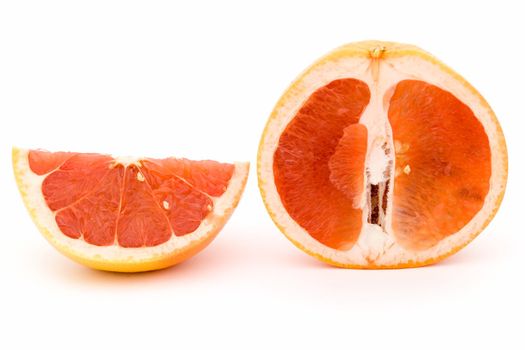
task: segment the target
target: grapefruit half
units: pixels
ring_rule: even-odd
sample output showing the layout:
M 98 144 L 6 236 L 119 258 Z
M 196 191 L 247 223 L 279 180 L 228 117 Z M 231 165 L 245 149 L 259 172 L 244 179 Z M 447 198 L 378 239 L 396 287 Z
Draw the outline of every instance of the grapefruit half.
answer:
M 299 248 L 321 260 L 337 266 L 356 268 L 396 268 L 421 266 L 436 262 L 456 252 L 478 235 L 494 216 L 502 200 L 507 180 L 507 152 L 504 136 L 494 113 L 486 101 L 466 80 L 429 54 L 414 46 L 389 42 L 369 41 L 344 45 L 320 59 L 299 76 L 284 93 L 272 112 L 261 139 L 258 156 L 258 177 L 261 194 L 268 211 L 277 226 Z
M 174 265 L 194 255 L 208 245 L 222 228 L 234 210 L 241 196 L 248 176 L 249 163 L 228 164 L 211 161 L 197 161 L 173 158 L 161 159 L 124 157 L 118 159 L 108 155 L 91 153 L 53 152 L 13 148 L 12 154 L 15 177 L 24 202 L 31 216 L 43 235 L 56 249 L 77 262 L 96 269 L 112 271 L 131 272 L 154 270 Z

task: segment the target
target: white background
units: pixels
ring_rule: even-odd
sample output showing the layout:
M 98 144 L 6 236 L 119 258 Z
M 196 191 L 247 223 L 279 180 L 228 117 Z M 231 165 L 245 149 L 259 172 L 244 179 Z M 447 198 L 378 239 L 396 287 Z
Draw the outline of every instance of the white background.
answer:
M 479 2 L 330 1 L 286 3 L 206 2 L 107 1 L 2 1 L 0 7 L 0 285 L 0 349 L 32 348 L 81 349 L 232 348 L 402 349 L 493 348 L 524 348 L 524 263 L 525 233 L 523 226 L 525 192 L 523 188 L 525 139 L 524 107 L 525 55 L 523 10 L 509 1 Z M 379 39 L 413 43 L 429 51 L 463 75 L 487 98 L 501 121 L 509 146 L 510 170 L 507 193 L 499 213 L 486 231 L 464 250 L 440 264 L 426 268 L 388 271 L 361 271 L 330 268 L 299 251 L 274 227 L 262 204 L 256 185 L 255 163 L 258 140 L 272 107 L 291 80 L 315 59 L 343 43 L 366 39 Z M 167 156 L 171 155 L 222 160 L 251 160 L 252 168 L 244 197 L 227 226 L 208 248 L 190 261 L 164 271 L 131 275 L 96 272 L 78 265 L 59 255 L 38 233 L 22 205 L 12 174 L 9 151 L 12 145 L 60 150 L 93 151 L 125 155 Z

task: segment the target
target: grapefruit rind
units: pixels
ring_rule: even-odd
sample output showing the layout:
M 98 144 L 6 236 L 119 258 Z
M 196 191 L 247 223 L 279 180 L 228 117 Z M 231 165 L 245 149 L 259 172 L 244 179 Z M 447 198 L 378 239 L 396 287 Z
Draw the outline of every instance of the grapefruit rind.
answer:
M 259 146 L 257 163 L 258 183 L 262 198 L 267 210 L 277 227 L 294 245 L 317 259 L 338 267 L 365 269 L 380 269 L 403 268 L 423 266 L 438 262 L 460 250 L 475 238 L 490 222 L 499 208 L 505 191 L 508 168 L 507 148 L 501 127 L 492 109 L 476 89 L 457 73 L 428 53 L 412 45 L 378 41 L 366 41 L 345 45 L 327 54 L 304 71 L 288 88 L 276 104 L 264 129 Z M 420 251 L 408 251 L 398 244 L 393 237 L 382 237 L 380 246 L 373 240 L 380 236 L 371 225 L 365 228 L 371 234 L 361 235 L 357 243 L 348 252 L 329 248 L 314 239 L 290 217 L 281 202 L 273 177 L 273 157 L 281 134 L 291 120 L 297 113 L 302 104 L 314 91 L 336 79 L 353 78 L 363 80 L 371 86 L 375 85 L 374 77 L 368 73 L 362 74 L 357 73 L 367 71 L 374 54 L 377 50 L 381 51 L 380 59 L 392 68 L 390 77 L 385 77 L 390 86 L 380 86 L 370 102 L 370 106 L 381 106 L 385 101 L 372 101 L 389 95 L 387 89 L 402 79 L 420 79 L 449 91 L 470 107 L 483 126 L 490 142 L 492 175 L 490 181 L 490 189 L 482 208 L 468 224 L 459 231 L 444 239 L 432 248 Z
M 73 260 L 95 269 L 120 272 L 137 272 L 153 270 L 169 267 L 191 257 L 207 246 L 216 236 L 225 224 L 235 209 L 242 195 L 247 179 L 249 171 L 249 163 L 236 162 L 233 173 L 226 190 L 220 197 L 213 197 L 213 211 L 205 218 L 194 232 L 183 236 L 172 235 L 168 241 L 154 247 L 125 248 L 117 245 L 105 246 L 94 246 L 81 239 L 75 239 L 68 237 L 61 232 L 54 218 L 54 213 L 49 209 L 41 192 L 42 181 L 46 177 L 34 174 L 29 167 L 28 154 L 29 150 L 14 147 L 12 151 L 12 157 L 14 173 L 17 184 L 25 205 L 35 224 L 46 239 L 59 251 Z

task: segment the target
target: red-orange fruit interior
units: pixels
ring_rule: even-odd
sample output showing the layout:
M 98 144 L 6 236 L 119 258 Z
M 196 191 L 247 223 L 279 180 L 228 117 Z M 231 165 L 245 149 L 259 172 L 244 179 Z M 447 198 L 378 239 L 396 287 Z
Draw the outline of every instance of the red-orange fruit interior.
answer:
M 31 170 L 36 174 L 45 176 L 42 185 L 42 192 L 47 205 L 54 213 L 58 227 L 68 237 L 77 239 L 81 238 L 90 244 L 104 246 L 116 244 L 125 247 L 141 247 L 156 246 L 169 240 L 172 234 L 181 236 L 195 231 L 203 220 L 213 209 L 213 198 L 222 195 L 226 189 L 235 166 L 211 161 L 193 161 L 185 159 L 144 159 L 126 166 L 118 163 L 109 155 L 37 151 L 29 151 L 29 162 Z
M 412 80 L 405 80 L 398 83 L 391 99 L 388 114 L 395 142 L 400 146 L 401 150 L 396 152 L 395 162 L 398 175 L 395 180 L 393 203 L 393 230 L 398 241 L 405 246 L 415 250 L 430 248 L 444 238 L 458 231 L 467 224 L 482 207 L 489 188 L 491 172 L 491 155 L 488 137 L 482 125 L 470 108 L 449 92 L 422 81 Z M 410 170 L 408 174 L 403 171 L 408 164 Z
M 332 82 L 313 93 L 300 109 L 281 135 L 277 149 L 275 153 L 273 166 L 275 183 L 282 202 L 290 216 L 314 238 L 320 242 L 332 248 L 343 249 L 354 244 L 357 239 L 362 226 L 361 218 L 362 210 L 353 208 L 353 198 L 349 198 L 335 186 L 330 179 L 329 162 L 347 126 L 358 123 L 360 116 L 370 100 L 370 92 L 366 83 L 355 79 L 341 79 Z
M 433 85 L 418 80 L 403 80 L 396 85 L 390 101 L 388 116 L 397 150 L 390 150 L 391 154 L 395 153 L 395 175 L 393 189 L 393 232 L 399 243 L 409 249 L 419 250 L 429 248 L 466 225 L 482 207 L 488 191 L 491 172 L 491 160 L 489 142 L 483 127 L 470 108 L 450 93 Z M 328 247 L 347 250 L 358 239 L 363 223 L 362 210 L 354 207 L 362 195 L 365 170 L 367 135 L 366 127 L 358 122 L 371 97 L 367 83 L 354 79 L 340 79 L 320 88 L 309 97 L 282 133 L 275 153 L 273 166 L 275 183 L 282 202 L 289 215 L 314 238 Z

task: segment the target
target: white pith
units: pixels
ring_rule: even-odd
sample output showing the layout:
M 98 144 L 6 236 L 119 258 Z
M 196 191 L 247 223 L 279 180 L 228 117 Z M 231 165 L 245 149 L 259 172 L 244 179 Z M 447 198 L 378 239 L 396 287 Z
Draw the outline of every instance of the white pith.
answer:
M 412 56 L 390 57 L 373 60 L 367 57 L 343 57 L 336 60 L 326 60 L 310 69 L 300 77 L 283 98 L 282 102 L 274 111 L 273 117 L 268 123 L 264 138 L 261 142 L 259 158 L 259 184 L 264 195 L 266 204 L 274 219 L 289 238 L 313 253 L 339 264 L 367 267 L 371 265 L 379 267 L 421 263 L 446 254 L 456 247 L 462 246 L 472 239 L 473 234 L 480 231 L 497 204 L 498 199 L 504 190 L 506 179 L 506 161 L 497 155 L 506 153 L 502 136 L 492 118 L 492 112 L 475 93 L 440 66 L 413 54 Z M 348 250 L 338 250 L 327 247 L 313 238 L 296 222 L 291 218 L 282 204 L 274 182 L 273 169 L 273 158 L 280 136 L 288 124 L 294 117 L 304 102 L 313 92 L 334 80 L 344 78 L 353 78 L 361 80 L 369 85 L 371 96 L 370 101 L 359 121 L 368 128 L 368 148 L 365 166 L 371 172 L 368 182 L 375 183 L 384 180 L 382 173 L 389 158 L 378 151 L 377 146 L 386 141 L 392 149 L 396 147 L 392 143 L 390 126 L 387 119 L 389 95 L 398 82 L 407 79 L 418 79 L 437 86 L 450 92 L 469 107 L 484 127 L 489 139 L 492 156 L 491 161 L 492 170 L 489 191 L 482 208 L 466 226 L 429 249 L 417 251 L 406 249 L 396 242 L 392 229 L 392 198 L 388 199 L 388 204 L 384 230 L 378 226 L 367 223 L 366 193 L 362 197 L 363 211 L 363 227 L 357 242 Z M 409 176 L 410 168 L 405 167 L 402 171 Z M 394 181 L 389 183 L 393 190 Z M 395 161 L 393 152 L 391 161 Z
M 169 240 L 157 246 L 133 248 L 125 248 L 116 244 L 109 246 L 98 246 L 85 242 L 82 238 L 74 239 L 62 234 L 55 220 L 55 213 L 49 209 L 42 194 L 42 183 L 47 175 L 39 176 L 32 172 L 29 166 L 28 157 L 29 150 L 19 149 L 19 155 L 14 163 L 14 171 L 17 176 L 20 188 L 28 210 L 32 213 L 37 225 L 45 230 L 44 235 L 50 242 L 60 250 L 67 251 L 83 259 L 93 261 L 107 261 L 118 264 L 135 264 L 144 261 L 153 261 L 184 250 L 194 242 L 202 240 L 215 231 L 217 223 L 223 223 L 227 216 L 231 215 L 232 207 L 243 190 L 249 167 L 249 163 L 235 163 L 234 171 L 225 192 L 219 197 L 210 197 L 213 202 L 213 211 L 209 213 L 194 232 L 181 236 L 172 235 Z M 139 158 L 126 157 L 124 164 L 138 164 Z M 116 157 L 117 162 L 124 159 Z

